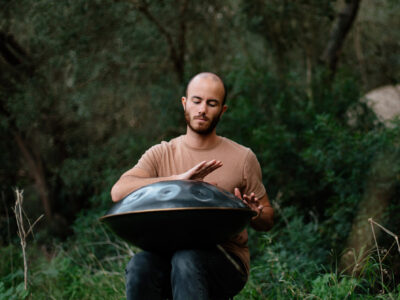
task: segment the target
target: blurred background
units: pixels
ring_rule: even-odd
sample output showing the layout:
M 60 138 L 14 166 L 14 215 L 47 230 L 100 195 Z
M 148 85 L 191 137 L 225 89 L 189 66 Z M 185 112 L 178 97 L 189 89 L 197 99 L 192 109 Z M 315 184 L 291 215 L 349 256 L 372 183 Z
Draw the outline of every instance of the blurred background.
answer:
M 400 234 L 400 121 L 400 3 L 396 0 L 317 0 L 284 1 L 280 0 L 228 1 L 158 0 L 83 0 L 65 1 L 1 0 L 0 5 L 0 264 L 0 299 L 124 299 L 124 268 L 130 256 L 138 250 L 121 241 L 97 221 L 111 205 L 110 188 L 122 173 L 133 166 L 148 147 L 184 133 L 186 128 L 180 102 L 188 80 L 200 71 L 215 72 L 223 78 L 229 90 L 227 104 L 229 108 L 219 124 L 218 133 L 251 148 L 259 159 L 263 172 L 263 180 L 276 213 L 274 229 L 268 233 L 250 232 L 252 270 L 249 282 L 237 299 L 398 299 L 400 292 L 400 245 L 395 236 Z M 15 214 L 16 188 L 23 190 L 24 223 L 27 228 L 43 215 L 26 239 L 26 253 L 22 253 Z

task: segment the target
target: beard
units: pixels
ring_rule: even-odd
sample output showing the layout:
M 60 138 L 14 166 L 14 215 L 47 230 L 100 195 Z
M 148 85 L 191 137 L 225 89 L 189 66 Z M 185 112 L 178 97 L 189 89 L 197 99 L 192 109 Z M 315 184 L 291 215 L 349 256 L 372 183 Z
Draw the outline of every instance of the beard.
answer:
M 211 120 L 211 121 L 207 127 L 201 129 L 197 129 L 192 126 L 190 116 L 185 110 L 184 113 L 184 114 L 186 122 L 189 127 L 192 130 L 198 134 L 202 135 L 206 135 L 210 134 L 214 130 L 218 123 L 220 119 L 222 112 L 217 116 Z

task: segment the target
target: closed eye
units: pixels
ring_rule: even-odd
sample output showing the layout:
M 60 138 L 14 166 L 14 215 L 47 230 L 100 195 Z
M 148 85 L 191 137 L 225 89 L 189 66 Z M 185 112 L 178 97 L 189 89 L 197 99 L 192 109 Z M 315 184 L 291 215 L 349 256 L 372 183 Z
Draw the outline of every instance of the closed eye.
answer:
M 216 107 L 218 105 L 218 101 L 214 100 L 209 100 L 208 99 L 207 104 L 212 107 Z
M 194 96 L 195 97 L 191 97 L 193 98 L 191 99 L 193 103 L 197 104 L 201 103 L 201 99 L 202 100 L 200 97 Z

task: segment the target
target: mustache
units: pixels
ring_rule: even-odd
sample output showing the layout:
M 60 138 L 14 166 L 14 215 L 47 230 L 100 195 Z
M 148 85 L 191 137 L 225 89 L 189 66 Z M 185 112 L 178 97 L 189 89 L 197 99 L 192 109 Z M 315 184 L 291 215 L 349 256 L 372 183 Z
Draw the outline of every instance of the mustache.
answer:
M 195 119 L 199 119 L 208 120 L 210 119 L 206 117 L 205 114 L 200 114 L 202 115 L 198 115 L 193 117 Z

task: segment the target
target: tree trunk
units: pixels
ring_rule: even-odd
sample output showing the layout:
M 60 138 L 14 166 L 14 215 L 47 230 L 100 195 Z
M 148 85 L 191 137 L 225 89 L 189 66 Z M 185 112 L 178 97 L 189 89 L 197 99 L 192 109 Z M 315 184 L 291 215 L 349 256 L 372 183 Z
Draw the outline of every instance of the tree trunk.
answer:
M 30 174 L 35 181 L 44 210 L 47 221 L 51 221 L 52 217 L 52 213 L 50 200 L 49 195 L 49 191 L 46 180 L 41 159 L 39 155 L 34 155 L 28 148 L 25 141 L 23 139 L 20 134 L 14 131 L 13 133 L 14 137 L 23 157 L 27 164 L 28 170 Z
M 396 180 L 396 172 L 393 167 L 396 157 L 388 153 L 382 153 L 375 158 L 375 160 L 371 166 L 373 175 L 368 179 L 367 186 L 363 198 L 359 204 L 359 208 L 353 221 L 352 228 L 345 246 L 346 251 L 341 258 L 340 268 L 349 274 L 354 274 L 363 269 L 365 262 L 365 257 L 369 254 L 369 250 L 373 247 L 374 241 L 374 237 L 368 219 L 371 218 L 377 222 L 381 222 L 384 213 L 389 204 L 394 191 L 394 183 Z
M 46 180 L 42 162 L 40 155 L 35 155 L 32 148 L 29 147 L 17 129 L 14 118 L 12 118 L 6 108 L 0 102 L 0 112 L 9 119 L 11 130 L 23 158 L 27 165 L 29 173 L 34 180 L 40 196 L 45 214 L 45 215 L 49 222 L 52 218 L 51 204 L 49 196 L 49 191 Z M 0 55 L 3 59 L 6 66 L 11 70 L 12 70 L 16 80 L 21 82 L 33 76 L 34 72 L 34 69 L 27 53 L 16 40 L 13 35 L 0 30 Z
M 339 14 L 337 20 L 334 25 L 331 31 L 329 40 L 325 49 L 320 59 L 323 63 L 327 64 L 333 75 L 335 73 L 341 50 L 345 39 L 353 24 L 359 9 L 359 5 L 361 0 L 347 0 L 344 7 Z
M 183 83 L 184 79 L 185 61 L 184 63 L 185 53 L 186 24 L 185 15 L 187 10 L 188 4 L 188 0 L 184 0 L 180 3 L 179 14 L 178 18 L 179 20 L 179 30 L 178 35 L 175 42 L 172 35 L 159 21 L 150 11 L 147 3 L 143 1 L 138 4 L 138 10 L 144 14 L 148 20 L 154 24 L 160 33 L 165 38 L 168 45 L 169 51 L 169 55 L 174 67 L 175 72 L 177 75 L 179 82 Z

